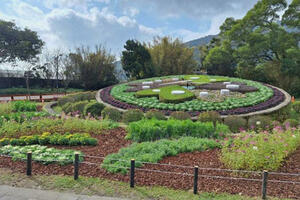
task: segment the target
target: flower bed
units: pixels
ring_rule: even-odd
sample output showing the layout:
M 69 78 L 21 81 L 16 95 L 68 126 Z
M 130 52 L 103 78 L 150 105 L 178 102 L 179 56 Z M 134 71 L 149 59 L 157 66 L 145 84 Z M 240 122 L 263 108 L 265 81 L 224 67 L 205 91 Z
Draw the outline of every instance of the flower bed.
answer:
M 234 169 L 261 170 L 277 170 L 282 164 L 285 158 L 297 149 L 300 145 L 300 130 L 295 128 L 284 130 L 280 127 L 276 127 L 272 133 L 265 131 L 258 134 L 254 133 L 243 133 L 232 140 L 226 141 L 222 149 L 221 159 L 227 167 Z
M 53 162 L 58 163 L 62 165 L 73 163 L 74 159 L 74 155 L 75 151 L 74 150 L 60 150 L 53 148 L 48 148 L 45 146 L 36 145 L 24 146 L 16 146 L 6 145 L 8 146 L 1 147 L 0 149 L 0 153 L 1 155 L 5 155 L 12 156 L 13 161 L 22 160 L 26 160 L 28 152 L 32 152 L 32 160 L 35 161 L 40 162 L 44 164 L 55 163 Z M 81 152 L 77 151 L 75 152 L 78 152 L 81 156 L 79 156 L 81 162 L 84 159 L 82 158 L 83 154 Z
M 137 102 L 133 92 L 126 92 L 126 90 L 129 87 L 125 84 L 118 85 L 105 88 L 100 92 L 100 96 L 102 101 L 112 105 L 112 106 L 127 110 L 128 109 L 140 109 L 145 112 L 154 108 L 161 110 L 165 115 L 169 115 L 173 112 L 177 110 L 181 110 L 188 111 L 191 116 L 197 116 L 200 112 L 208 110 L 214 110 L 218 111 L 222 115 L 231 115 L 244 114 L 263 110 L 271 108 L 281 103 L 285 100 L 285 95 L 279 90 L 273 87 L 250 81 L 252 83 L 258 87 L 259 91 L 247 93 L 245 98 L 228 98 L 221 102 L 210 102 L 198 100 L 196 99 L 182 103 L 175 104 L 169 103 L 162 103 L 155 97 L 139 98 Z

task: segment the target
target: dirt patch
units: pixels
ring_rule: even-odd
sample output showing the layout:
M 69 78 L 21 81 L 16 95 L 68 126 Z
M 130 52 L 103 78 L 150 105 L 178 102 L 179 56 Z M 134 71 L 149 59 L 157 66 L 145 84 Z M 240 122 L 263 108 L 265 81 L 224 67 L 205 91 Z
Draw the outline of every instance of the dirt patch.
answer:
M 225 192 L 233 194 L 242 194 L 252 196 L 260 196 L 261 192 L 261 182 L 242 180 L 212 178 L 204 177 L 208 175 L 217 177 L 222 176 L 230 178 L 235 177 L 255 179 L 261 180 L 261 174 L 248 174 L 248 176 L 243 176 L 229 172 L 209 170 L 204 170 L 200 168 L 225 168 L 219 159 L 220 150 L 216 149 L 202 152 L 183 153 L 176 156 L 168 157 L 162 160 L 160 164 L 167 164 L 189 166 L 199 166 L 199 178 L 198 191 L 221 192 Z M 174 167 L 162 165 L 147 164 L 141 168 L 136 170 L 136 184 L 141 185 L 156 185 L 165 186 L 177 189 L 181 189 L 190 190 L 193 185 L 193 176 L 182 175 L 182 173 L 193 174 L 193 168 L 188 168 Z M 103 157 L 111 153 L 117 152 L 121 148 L 130 145 L 130 141 L 124 139 L 126 132 L 122 127 L 109 131 L 105 134 L 97 135 L 92 135 L 100 141 L 97 146 L 89 147 L 85 146 L 73 147 L 71 149 L 81 150 L 86 155 Z M 129 175 L 113 174 L 109 173 L 100 167 L 103 159 L 97 158 L 85 158 L 85 163 L 80 164 L 80 176 L 108 178 L 106 179 L 129 182 Z M 300 185 L 285 183 L 273 183 L 269 182 L 267 192 L 269 196 L 284 197 L 300 199 Z M 55 164 L 43 165 L 39 163 L 33 162 L 33 174 L 56 175 L 60 174 L 67 175 L 73 175 L 73 165 L 62 166 Z M 278 172 L 300 173 L 300 148 L 289 157 L 286 162 Z M 10 158 L 0 157 L 0 168 L 8 168 L 16 172 L 26 173 L 26 163 L 19 161 L 14 162 Z M 291 176 L 269 175 L 269 180 L 281 180 L 300 181 L 300 176 Z M 164 171 L 168 173 L 150 172 L 147 170 L 155 170 Z M 56 148 L 71 148 L 65 146 Z

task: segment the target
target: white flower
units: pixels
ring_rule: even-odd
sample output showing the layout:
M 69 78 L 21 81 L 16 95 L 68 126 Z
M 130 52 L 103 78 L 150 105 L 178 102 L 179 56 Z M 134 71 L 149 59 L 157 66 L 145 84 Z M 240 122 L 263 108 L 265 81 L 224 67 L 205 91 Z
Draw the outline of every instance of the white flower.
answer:
M 253 146 L 253 150 L 258 150 L 257 146 Z
M 258 121 L 257 120 L 256 125 L 260 125 L 261 123 L 262 122 Z
M 294 135 L 291 136 L 294 138 L 296 138 L 296 136 Z

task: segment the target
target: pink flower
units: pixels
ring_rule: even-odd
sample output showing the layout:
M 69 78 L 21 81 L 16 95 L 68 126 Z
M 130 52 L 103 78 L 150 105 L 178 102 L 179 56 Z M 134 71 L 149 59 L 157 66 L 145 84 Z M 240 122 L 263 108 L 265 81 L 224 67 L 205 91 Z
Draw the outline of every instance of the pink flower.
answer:
M 269 159 L 271 157 L 269 156 L 265 156 L 266 159 Z
M 250 141 L 250 144 L 255 145 L 257 143 L 254 141 Z

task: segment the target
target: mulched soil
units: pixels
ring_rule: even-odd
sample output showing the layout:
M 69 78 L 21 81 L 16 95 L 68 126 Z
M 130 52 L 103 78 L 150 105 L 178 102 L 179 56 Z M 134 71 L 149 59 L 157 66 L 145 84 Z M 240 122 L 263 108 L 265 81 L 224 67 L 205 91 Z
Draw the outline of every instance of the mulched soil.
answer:
M 221 179 L 216 177 L 221 176 L 231 178 L 237 177 L 242 178 L 257 179 L 261 180 L 261 174 L 252 174 L 244 173 L 243 175 L 224 171 L 204 170 L 200 168 L 225 168 L 219 160 L 220 150 L 216 149 L 202 152 L 184 153 L 163 159 L 160 163 L 167 164 L 188 166 L 199 166 L 199 170 L 198 191 L 225 192 L 233 194 L 240 194 L 252 196 L 261 196 L 261 181 L 256 181 Z M 137 185 L 147 185 L 151 186 L 156 185 L 165 186 L 178 189 L 192 190 L 193 184 L 193 176 L 182 175 L 182 173 L 193 174 L 193 168 L 186 168 L 161 165 L 146 164 L 141 168 L 136 168 L 135 179 Z M 97 135 L 93 135 L 100 143 L 96 146 L 84 146 L 74 147 L 60 146 L 55 148 L 69 148 L 82 151 L 86 155 L 103 157 L 109 154 L 116 152 L 121 148 L 130 145 L 130 141 L 124 139 L 126 132 L 122 127 L 109 131 L 105 134 Z M 96 164 L 87 164 L 81 163 L 79 172 L 81 176 L 98 177 L 127 182 L 129 182 L 129 176 L 120 174 L 112 174 L 99 167 L 103 159 L 93 158 L 85 158 L 85 162 Z M 267 194 L 271 196 L 300 199 L 300 184 L 280 183 L 274 183 L 268 182 Z M 73 175 L 73 165 L 62 166 L 55 164 L 43 165 L 39 163 L 33 162 L 33 174 L 54 175 L 62 174 L 63 175 Z M 300 148 L 298 148 L 287 160 L 278 172 L 293 173 L 300 173 Z M 8 168 L 16 172 L 26 173 L 26 163 L 19 161 L 13 162 L 10 158 L 0 157 L 0 168 Z M 269 174 L 269 180 L 287 180 L 300 182 L 300 176 L 286 176 Z M 155 170 L 164 171 L 164 173 L 160 173 L 146 170 Z M 206 175 L 215 176 L 215 178 L 207 178 Z

